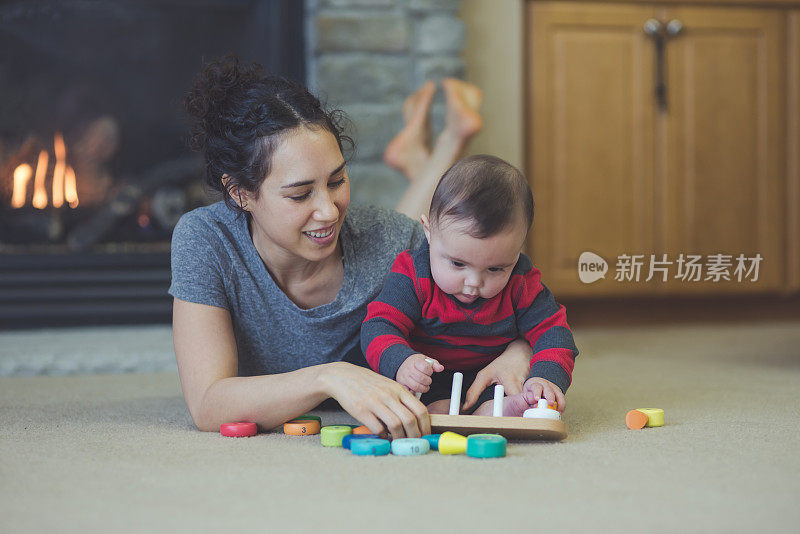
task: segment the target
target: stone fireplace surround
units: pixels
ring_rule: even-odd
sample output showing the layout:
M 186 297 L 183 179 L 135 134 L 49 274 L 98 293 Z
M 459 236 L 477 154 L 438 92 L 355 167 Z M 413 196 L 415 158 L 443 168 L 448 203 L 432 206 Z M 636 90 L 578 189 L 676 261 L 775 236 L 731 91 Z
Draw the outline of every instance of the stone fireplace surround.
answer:
M 460 0 L 306 0 L 307 48 L 307 77 L 310 88 L 333 105 L 345 111 L 355 126 L 356 152 L 349 167 L 353 186 L 352 203 L 392 207 L 400 197 L 407 183 L 402 174 L 386 166 L 382 161 L 383 149 L 402 126 L 401 109 L 403 100 L 427 79 L 438 81 L 445 77 L 463 77 L 465 68 L 462 53 L 465 43 L 465 27 L 459 16 Z M 432 115 L 434 135 L 442 129 L 444 111 L 442 95 L 440 90 L 434 101 Z

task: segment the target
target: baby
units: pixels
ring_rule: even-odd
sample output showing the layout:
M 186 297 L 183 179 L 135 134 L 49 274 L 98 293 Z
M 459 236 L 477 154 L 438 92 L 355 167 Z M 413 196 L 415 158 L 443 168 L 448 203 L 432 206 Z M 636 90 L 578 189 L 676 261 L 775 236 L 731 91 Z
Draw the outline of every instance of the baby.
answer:
M 481 155 L 461 159 L 444 174 L 435 191 L 428 216 L 420 217 L 427 241 L 415 250 L 404 251 L 396 259 L 377 299 L 368 305 L 367 315 L 362 326 L 362 348 L 371 367 L 382 375 L 392 378 L 413 391 L 423 393 L 422 399 L 430 413 L 447 413 L 453 372 L 460 371 L 464 374 L 464 392 L 475 379 L 477 372 L 498 356 L 517 338 L 525 338 L 533 349 L 530 372 L 520 394 L 504 398 L 503 416 L 519 416 L 541 398 L 556 401 L 562 413 L 565 405 L 564 394 L 570 384 L 577 350 L 566 317 L 565 308 L 557 303 L 550 292 L 540 281 L 541 274 L 521 251 L 534 216 L 533 196 L 525 178 L 518 169 L 497 157 Z M 474 415 L 492 415 L 493 391 L 491 387 L 484 390 L 475 404 Z

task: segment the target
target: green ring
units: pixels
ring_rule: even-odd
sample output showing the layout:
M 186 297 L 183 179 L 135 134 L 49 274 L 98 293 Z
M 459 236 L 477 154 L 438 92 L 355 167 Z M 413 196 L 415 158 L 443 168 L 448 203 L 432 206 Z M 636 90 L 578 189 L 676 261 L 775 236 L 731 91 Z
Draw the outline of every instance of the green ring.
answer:
M 474 434 L 468 436 L 466 454 L 471 457 L 478 458 L 497 458 L 506 456 L 507 439 L 497 434 Z
M 330 426 L 321 427 L 321 445 L 328 447 L 342 447 L 342 439 L 347 435 L 352 434 L 352 428 L 345 425 L 334 425 Z

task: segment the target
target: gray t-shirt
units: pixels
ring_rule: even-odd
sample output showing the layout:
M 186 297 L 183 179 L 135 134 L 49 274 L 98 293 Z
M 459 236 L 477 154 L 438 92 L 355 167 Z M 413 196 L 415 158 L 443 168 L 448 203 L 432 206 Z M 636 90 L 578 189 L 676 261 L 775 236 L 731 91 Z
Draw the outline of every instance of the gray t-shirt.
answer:
M 348 209 L 340 235 L 343 253 L 344 277 L 342 287 L 332 303 L 309 309 L 301 309 L 291 301 L 275 283 L 262 261 L 252 241 L 245 216 L 238 214 L 221 202 L 196 209 L 182 216 L 174 231 L 172 241 L 172 282 L 168 293 L 182 300 L 224 308 L 230 312 L 237 344 L 240 376 L 282 373 L 313 365 L 343 360 L 365 364 L 359 342 L 361 324 L 366 314 L 366 307 L 378 294 L 396 256 L 404 250 L 417 247 L 424 238 L 421 225 L 394 211 L 375 208 L 352 207 Z

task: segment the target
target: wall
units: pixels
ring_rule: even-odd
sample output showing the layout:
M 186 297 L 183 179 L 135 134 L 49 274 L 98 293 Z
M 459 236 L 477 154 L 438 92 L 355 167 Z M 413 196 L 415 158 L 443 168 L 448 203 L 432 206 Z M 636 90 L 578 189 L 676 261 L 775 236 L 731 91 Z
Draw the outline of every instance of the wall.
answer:
M 310 88 L 334 106 L 343 109 L 354 122 L 357 150 L 349 166 L 352 183 L 353 203 L 393 207 L 408 184 L 402 174 L 391 169 L 381 162 L 384 148 L 402 126 L 401 109 L 403 100 L 427 79 L 437 80 L 448 76 L 463 77 L 464 63 L 461 57 L 465 39 L 464 26 L 458 15 L 461 0 L 306 0 L 308 47 L 308 81 Z M 443 120 L 443 104 L 440 93 L 434 102 L 432 123 L 435 131 L 440 130 Z
M 460 13 L 466 28 L 467 37 L 464 55 L 466 66 L 466 79 L 482 88 L 484 95 L 482 114 L 485 120 L 484 130 L 474 139 L 469 149 L 471 154 L 488 153 L 506 159 L 523 170 L 524 122 L 523 91 L 523 30 L 524 0 L 463 0 Z

